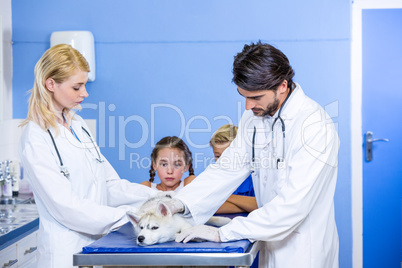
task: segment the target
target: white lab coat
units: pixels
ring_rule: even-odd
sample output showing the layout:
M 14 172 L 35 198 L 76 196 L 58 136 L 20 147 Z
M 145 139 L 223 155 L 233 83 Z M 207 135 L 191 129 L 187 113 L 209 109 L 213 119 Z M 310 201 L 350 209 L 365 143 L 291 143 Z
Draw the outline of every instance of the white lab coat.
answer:
M 283 155 L 283 142 L 280 122 L 276 121 L 273 138 L 271 129 L 273 121 L 277 116 L 265 118 L 254 116 L 252 111 L 246 111 L 241 118 L 237 137 L 222 155 L 217 163 L 211 165 L 190 184 L 175 196 L 185 204 L 198 225 L 204 223 L 242 182 L 251 173 L 252 141 L 254 127 L 256 128 L 255 143 L 255 162 L 257 166 L 253 175 L 253 180 L 258 208 L 246 217 L 237 217 L 230 223 L 218 229 L 222 241 L 245 239 L 264 241 L 264 247 L 260 252 L 259 267 L 282 268 L 338 268 L 339 241 L 334 214 L 334 195 L 337 177 L 337 163 L 339 140 L 333 122 L 318 104 L 306 96 L 298 84 L 283 108 L 281 116 L 284 120 L 286 128 L 285 154 L 286 168 L 276 169 L 276 158 Z
M 133 206 L 138 207 L 151 196 L 157 193 L 151 188 L 120 179 L 117 173 L 106 159 L 102 156 L 104 162 L 100 163 L 94 158 L 98 156 L 88 135 L 82 130 L 82 126 L 88 131 L 90 130 L 80 116 L 76 115 L 71 125 L 81 142 L 76 139 L 71 132 L 61 125 L 58 125 L 59 136 L 56 136 L 55 128 L 50 129 L 54 138 L 63 162 L 70 173 L 70 179 L 66 178 L 60 171 L 60 163 L 49 134 L 32 121 L 25 126 L 20 143 L 20 155 L 25 174 L 33 191 L 40 218 L 40 223 L 38 241 L 38 267 L 55 268 L 72 267 L 73 254 L 81 251 L 83 246 L 87 245 L 113 229 L 121 226 L 127 222 L 126 211 L 130 209 L 135 210 Z

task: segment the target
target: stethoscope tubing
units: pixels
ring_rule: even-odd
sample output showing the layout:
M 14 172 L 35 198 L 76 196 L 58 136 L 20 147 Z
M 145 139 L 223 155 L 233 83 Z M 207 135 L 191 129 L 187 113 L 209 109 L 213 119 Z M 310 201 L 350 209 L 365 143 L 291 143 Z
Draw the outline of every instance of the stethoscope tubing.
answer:
M 88 131 L 83 127 L 82 126 L 82 130 L 87 134 L 95 148 L 96 151 L 98 155 L 98 158 L 96 158 L 97 161 L 101 163 L 105 161 L 101 159 L 101 156 L 99 150 L 98 150 L 96 145 Z
M 281 114 L 282 110 L 290 96 L 293 90 L 292 85 L 288 94 L 278 111 L 278 115 L 275 119 L 271 127 L 273 138 L 272 142 L 274 142 L 274 129 L 275 125 L 278 120 L 278 118 L 281 125 L 283 136 L 283 153 L 282 158 L 277 157 L 277 168 L 279 168 L 279 167 L 278 163 L 284 161 L 285 147 L 285 130 L 286 130 L 284 121 L 281 117 Z M 254 125 L 254 129 L 252 141 L 252 163 L 251 168 L 252 174 L 255 170 L 255 142 L 256 128 Z
M 59 160 L 61 172 L 66 178 L 69 178 L 69 173 L 63 162 L 54 138 L 49 129 L 48 128 L 48 132 L 50 136 L 56 152 Z M 83 127 L 82 128 L 82 129 L 88 136 L 93 144 L 98 155 L 98 158 L 95 159 L 100 163 L 105 162 L 101 158 L 100 152 L 98 150 L 91 136 L 87 130 Z
M 52 134 L 51 133 L 49 128 L 48 131 L 48 132 L 50 136 L 56 152 L 59 159 L 60 165 L 62 168 L 63 166 L 63 162 L 59 152 L 58 147 L 57 147 L 54 139 Z

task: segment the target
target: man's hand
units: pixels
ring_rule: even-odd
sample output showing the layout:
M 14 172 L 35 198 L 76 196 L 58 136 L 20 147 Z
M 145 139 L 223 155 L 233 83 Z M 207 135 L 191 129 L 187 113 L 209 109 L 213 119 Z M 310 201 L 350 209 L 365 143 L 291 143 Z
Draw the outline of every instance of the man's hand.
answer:
M 173 199 L 165 201 L 162 202 L 169 208 L 169 209 L 172 215 L 178 213 L 183 213 L 185 209 L 185 207 L 183 203 L 179 200 L 174 198 Z
M 182 232 L 177 235 L 175 240 L 176 242 L 180 242 L 187 243 L 187 242 L 192 240 L 197 239 L 205 240 L 215 242 L 221 242 L 220 236 L 219 233 L 218 228 L 210 226 L 204 225 L 200 225 L 192 227 L 191 227 L 182 231 Z

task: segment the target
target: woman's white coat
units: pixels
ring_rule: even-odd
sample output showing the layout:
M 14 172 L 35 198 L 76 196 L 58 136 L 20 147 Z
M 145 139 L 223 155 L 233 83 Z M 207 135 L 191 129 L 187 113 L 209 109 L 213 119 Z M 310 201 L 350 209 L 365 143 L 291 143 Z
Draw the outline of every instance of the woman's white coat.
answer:
M 121 179 L 107 160 L 101 154 L 102 164 L 96 160 L 98 156 L 93 144 L 88 136 L 80 127 L 90 130 L 80 116 L 74 115 L 76 120 L 72 120 L 72 127 L 81 142 L 76 139 L 71 132 L 61 125 L 58 125 L 58 135 L 55 129 L 50 128 L 64 165 L 70 173 L 69 180 L 61 173 L 59 159 L 49 134 L 32 121 L 25 126 L 20 143 L 20 155 L 25 174 L 33 191 L 40 218 L 40 223 L 38 241 L 38 267 L 57 268 L 72 267 L 72 254 L 82 251 L 82 248 L 113 229 L 121 226 L 127 222 L 126 211 L 134 210 L 156 192 L 148 187 L 137 184 Z

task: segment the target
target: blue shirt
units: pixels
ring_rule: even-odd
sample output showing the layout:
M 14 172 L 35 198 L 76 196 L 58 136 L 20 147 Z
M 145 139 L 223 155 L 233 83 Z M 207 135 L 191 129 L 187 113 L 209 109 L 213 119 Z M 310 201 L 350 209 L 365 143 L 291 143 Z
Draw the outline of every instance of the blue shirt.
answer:
M 251 174 L 233 193 L 233 194 L 237 195 L 250 196 L 254 197 L 255 196 L 252 179 L 252 178 Z
M 233 192 L 233 194 L 237 195 L 250 196 L 254 197 L 255 196 L 252 179 L 252 178 L 251 174 L 238 188 L 238 189 Z M 259 257 L 258 253 L 251 267 L 249 268 L 258 268 L 258 261 Z

